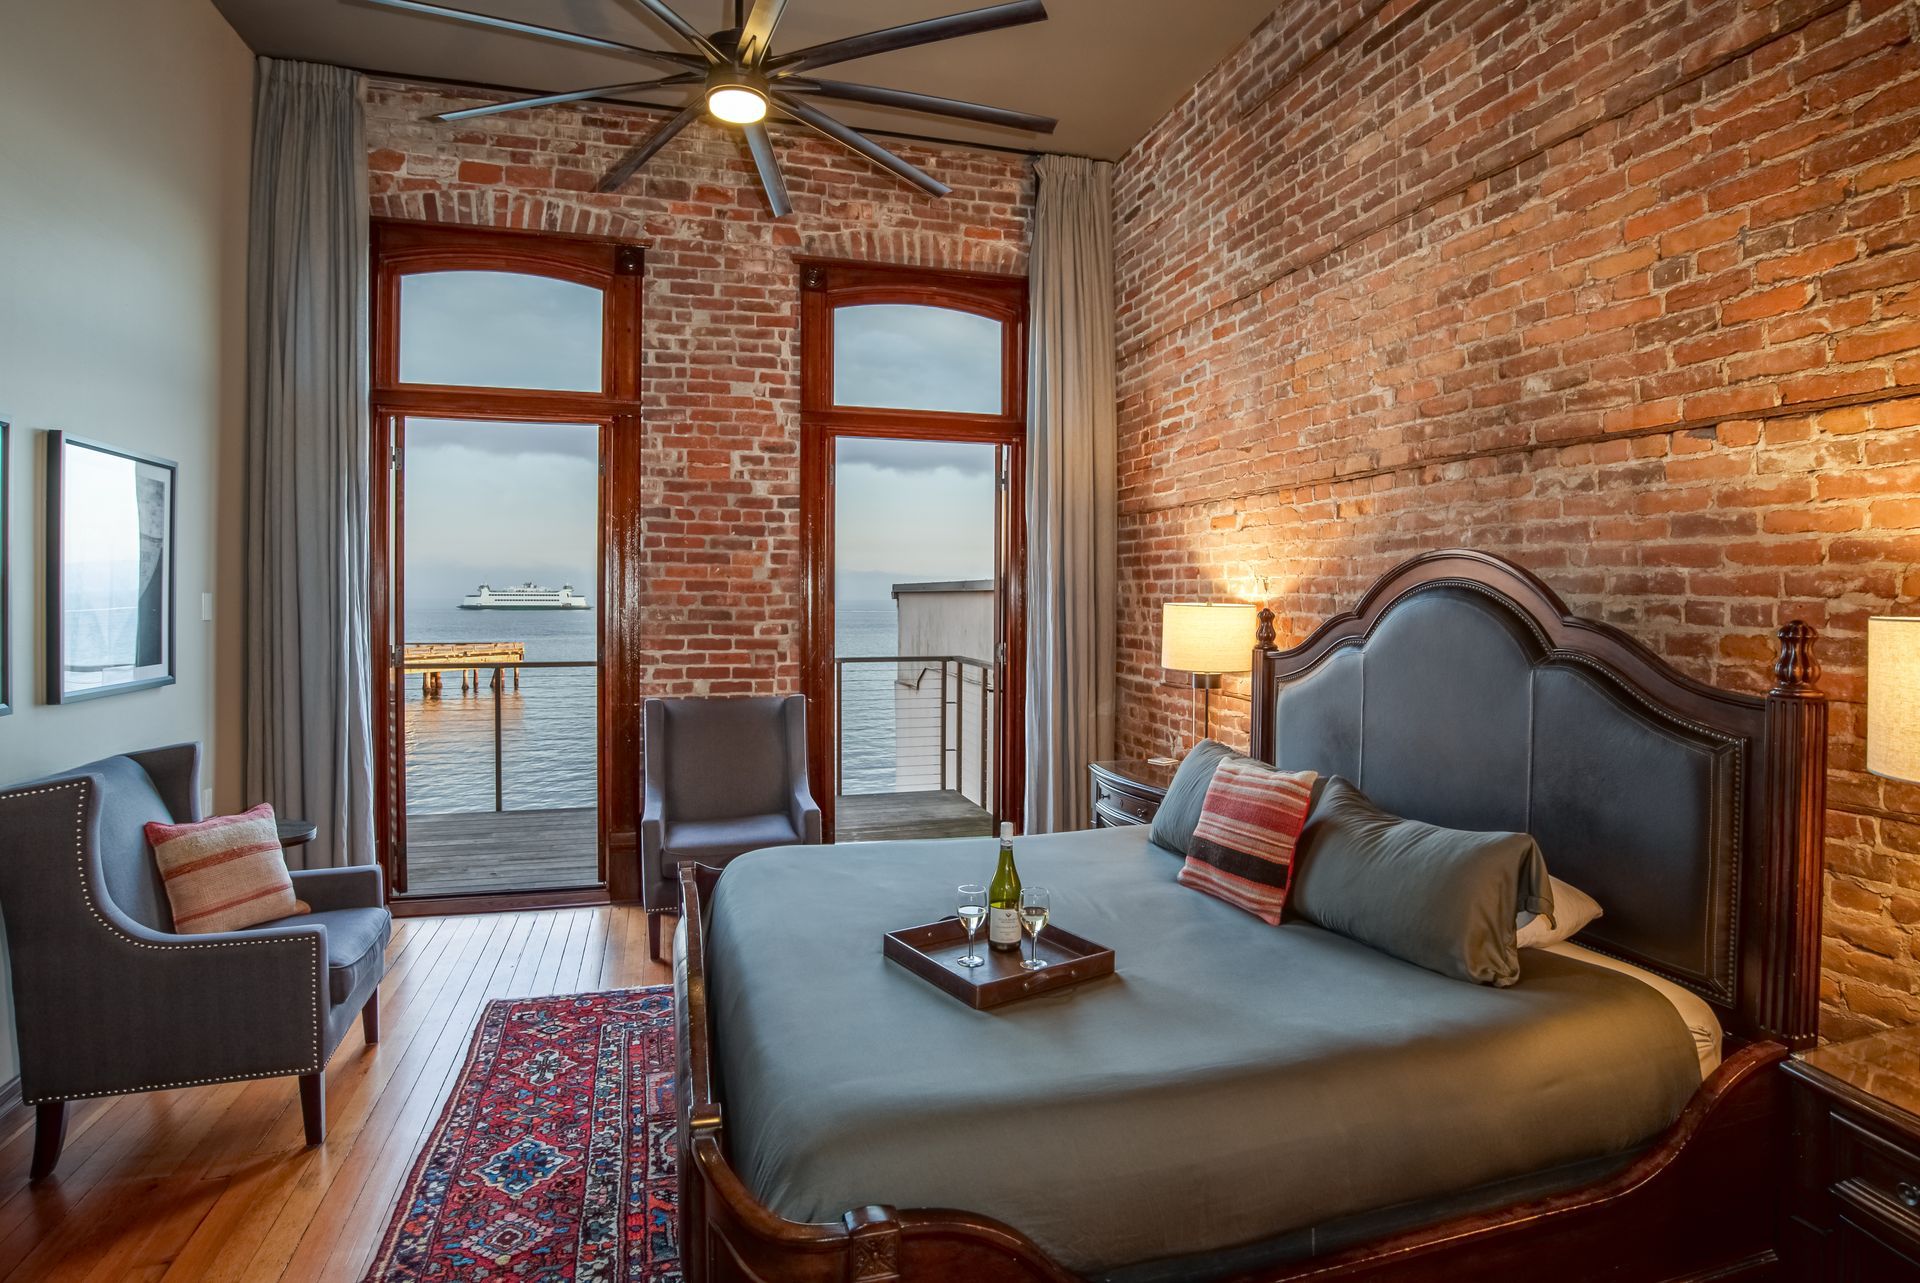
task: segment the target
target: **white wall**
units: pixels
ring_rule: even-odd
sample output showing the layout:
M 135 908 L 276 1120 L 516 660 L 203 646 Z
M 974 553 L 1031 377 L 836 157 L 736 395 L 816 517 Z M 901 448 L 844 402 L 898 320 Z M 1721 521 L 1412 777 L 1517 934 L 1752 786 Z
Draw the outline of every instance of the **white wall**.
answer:
M 0 718 L 0 784 L 131 749 L 193 738 L 203 742 L 219 806 L 239 802 L 241 524 L 247 192 L 252 59 L 209 0 L 0 0 L 0 419 L 12 423 L 9 459 L 12 716 Z M 61 707 L 43 704 L 44 430 L 58 428 L 177 461 L 176 685 Z M 0 989 L 0 1080 L 16 1074 L 10 983 Z M 201 593 L 214 593 L 215 623 L 201 623 Z

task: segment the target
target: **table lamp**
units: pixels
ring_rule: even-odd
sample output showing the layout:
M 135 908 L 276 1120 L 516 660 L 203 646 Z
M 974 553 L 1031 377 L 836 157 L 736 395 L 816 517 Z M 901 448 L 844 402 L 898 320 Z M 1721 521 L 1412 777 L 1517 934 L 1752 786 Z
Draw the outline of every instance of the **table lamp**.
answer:
M 1866 766 L 1870 772 L 1891 779 L 1920 782 L 1920 617 L 1882 617 L 1868 619 L 1867 732 Z
M 1193 689 L 1200 695 L 1196 702 L 1196 743 L 1208 734 L 1210 714 L 1210 690 L 1218 686 L 1220 674 L 1250 672 L 1256 607 L 1250 604 L 1173 602 L 1163 604 L 1162 667 L 1191 674 Z

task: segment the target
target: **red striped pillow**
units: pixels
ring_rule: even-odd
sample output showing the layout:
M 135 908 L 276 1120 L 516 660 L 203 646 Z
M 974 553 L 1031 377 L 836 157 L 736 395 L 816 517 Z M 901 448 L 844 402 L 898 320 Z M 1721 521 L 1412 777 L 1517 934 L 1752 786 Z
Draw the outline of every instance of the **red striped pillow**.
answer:
M 1308 817 L 1317 772 L 1279 772 L 1257 761 L 1236 758 L 1222 762 L 1210 782 L 1186 860 L 1176 878 L 1181 884 L 1211 894 L 1278 927 L 1281 921 L 1290 880 L 1295 845 Z
M 177 933 L 192 934 L 237 930 L 285 917 L 311 912 L 308 905 L 296 898 L 279 841 L 273 808 L 263 803 L 240 815 L 216 817 L 190 824 L 149 823 L 144 827 L 169 897 Z

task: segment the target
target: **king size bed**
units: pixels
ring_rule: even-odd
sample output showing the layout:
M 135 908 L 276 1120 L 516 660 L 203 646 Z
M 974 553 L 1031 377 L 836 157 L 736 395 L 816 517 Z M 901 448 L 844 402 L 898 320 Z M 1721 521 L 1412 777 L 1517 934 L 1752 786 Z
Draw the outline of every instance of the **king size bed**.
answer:
M 1507 988 L 1465 983 L 1300 921 L 1276 928 L 1173 880 L 1181 858 L 1153 844 L 1145 827 L 1021 839 L 1022 875 L 1053 888 L 1056 920 L 1117 950 L 1116 976 L 988 1013 L 968 1009 L 881 957 L 881 932 L 942 916 L 953 884 L 980 876 L 993 857 L 986 840 L 859 844 L 755 853 L 717 873 L 683 869 L 687 913 L 676 941 L 682 1257 L 689 1280 L 1223 1280 L 1507 1278 L 1646 1279 L 1765 1277 L 1777 1266 L 1773 1212 L 1787 1128 L 1776 1062 L 1815 1037 L 1825 717 L 1807 628 L 1789 624 L 1769 696 L 1715 690 L 1685 679 L 1614 629 L 1577 619 L 1530 573 L 1482 553 L 1416 557 L 1294 650 L 1274 650 L 1268 621 L 1254 659 L 1252 756 L 1281 768 L 1344 776 L 1393 813 L 1457 829 L 1532 833 L 1552 870 L 1606 906 L 1575 943 L 1523 951 L 1521 980 Z

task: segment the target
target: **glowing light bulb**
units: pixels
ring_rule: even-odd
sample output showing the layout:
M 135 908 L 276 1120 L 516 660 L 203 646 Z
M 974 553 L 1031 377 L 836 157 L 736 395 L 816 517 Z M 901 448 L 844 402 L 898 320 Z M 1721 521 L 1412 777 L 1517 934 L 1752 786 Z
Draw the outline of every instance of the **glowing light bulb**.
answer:
M 707 104 L 709 111 L 715 118 L 728 123 L 742 125 L 758 123 L 767 116 L 767 103 L 765 97 L 754 89 L 734 84 L 714 86 L 708 93 Z

